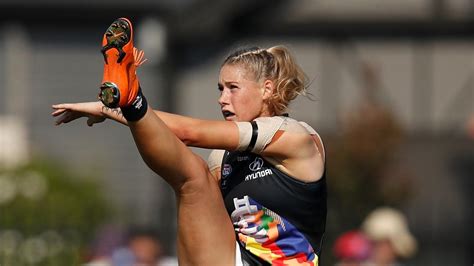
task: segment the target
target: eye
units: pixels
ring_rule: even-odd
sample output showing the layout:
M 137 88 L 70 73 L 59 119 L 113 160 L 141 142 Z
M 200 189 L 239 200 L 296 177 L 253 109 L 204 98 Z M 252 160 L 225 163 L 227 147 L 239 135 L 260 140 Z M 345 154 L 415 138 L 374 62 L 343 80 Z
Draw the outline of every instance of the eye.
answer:
M 230 89 L 238 89 L 239 87 L 235 85 L 230 85 Z
M 220 84 L 218 84 L 217 89 L 222 92 L 223 90 L 223 86 Z

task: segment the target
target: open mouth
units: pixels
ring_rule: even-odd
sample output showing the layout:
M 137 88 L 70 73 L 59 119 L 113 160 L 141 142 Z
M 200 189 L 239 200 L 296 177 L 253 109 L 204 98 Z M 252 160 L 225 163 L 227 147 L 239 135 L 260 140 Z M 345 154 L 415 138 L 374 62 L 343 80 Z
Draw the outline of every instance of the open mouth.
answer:
M 235 114 L 229 111 L 222 111 L 222 113 L 225 119 L 229 118 L 230 117 L 235 116 Z

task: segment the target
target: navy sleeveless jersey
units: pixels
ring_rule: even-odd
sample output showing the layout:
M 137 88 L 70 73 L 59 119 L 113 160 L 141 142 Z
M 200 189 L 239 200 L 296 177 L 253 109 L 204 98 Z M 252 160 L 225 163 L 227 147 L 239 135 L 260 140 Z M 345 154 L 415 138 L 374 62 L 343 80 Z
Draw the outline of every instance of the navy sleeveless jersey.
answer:
M 272 264 L 291 265 L 295 264 L 318 265 L 326 222 L 327 204 L 327 197 L 325 171 L 321 179 L 314 182 L 306 183 L 298 180 L 282 172 L 259 155 L 249 152 L 235 152 L 225 152 L 221 167 L 221 181 L 220 185 L 226 208 L 233 222 L 244 261 L 252 265 L 261 265 Z

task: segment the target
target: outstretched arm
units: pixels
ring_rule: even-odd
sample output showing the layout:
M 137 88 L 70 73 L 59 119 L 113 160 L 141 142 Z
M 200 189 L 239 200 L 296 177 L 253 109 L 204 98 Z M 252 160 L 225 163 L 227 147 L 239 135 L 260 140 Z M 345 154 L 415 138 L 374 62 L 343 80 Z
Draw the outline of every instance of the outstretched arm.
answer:
M 215 148 L 232 150 L 236 148 L 238 144 L 238 131 L 235 123 L 226 121 L 214 121 L 198 119 L 155 110 L 152 110 L 166 125 L 177 137 L 187 145 L 204 148 Z M 128 126 L 128 123 L 122 114 L 122 111 L 118 108 L 109 108 L 99 102 L 68 103 L 58 104 L 51 106 L 54 110 L 52 115 L 59 118 L 54 122 L 58 125 L 68 123 L 82 117 L 88 117 L 87 124 L 91 126 L 96 123 L 101 123 L 107 118 Z

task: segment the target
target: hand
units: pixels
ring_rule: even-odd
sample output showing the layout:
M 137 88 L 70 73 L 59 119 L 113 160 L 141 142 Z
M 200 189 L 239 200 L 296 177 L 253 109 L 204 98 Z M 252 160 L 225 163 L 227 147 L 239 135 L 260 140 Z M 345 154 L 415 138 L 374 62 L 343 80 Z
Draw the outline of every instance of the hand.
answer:
M 102 122 L 106 119 L 101 111 L 103 104 L 100 102 L 86 102 L 82 103 L 72 103 L 56 104 L 51 107 L 54 109 L 52 116 L 57 117 L 59 116 L 55 123 L 56 125 L 60 125 L 64 123 L 68 123 L 82 117 L 88 117 L 87 124 L 89 126 L 93 126 L 93 124 Z

